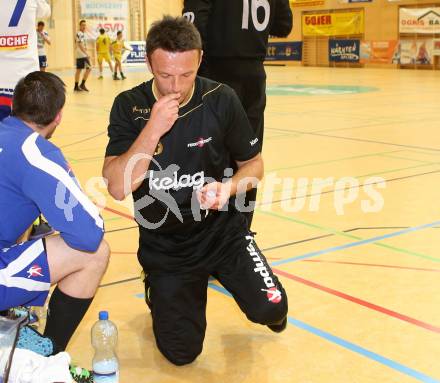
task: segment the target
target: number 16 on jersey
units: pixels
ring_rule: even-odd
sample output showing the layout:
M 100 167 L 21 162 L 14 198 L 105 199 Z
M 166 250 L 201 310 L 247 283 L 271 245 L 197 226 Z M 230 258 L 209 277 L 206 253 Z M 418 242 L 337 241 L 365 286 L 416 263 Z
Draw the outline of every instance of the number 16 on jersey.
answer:
M 268 0 L 243 0 L 242 29 L 249 29 L 249 25 L 250 13 L 251 15 L 252 23 L 257 31 L 264 31 L 268 25 L 270 16 L 270 5 Z M 259 8 L 262 8 L 264 11 L 264 18 L 262 22 L 259 21 L 257 13 Z

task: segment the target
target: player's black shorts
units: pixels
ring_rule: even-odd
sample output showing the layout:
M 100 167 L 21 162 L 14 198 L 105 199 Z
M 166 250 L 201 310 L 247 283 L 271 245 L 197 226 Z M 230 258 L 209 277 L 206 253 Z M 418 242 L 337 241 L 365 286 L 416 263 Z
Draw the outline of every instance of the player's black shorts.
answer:
M 88 57 L 83 57 L 85 58 L 77 58 L 76 61 L 76 68 L 79 69 L 87 69 L 91 68 L 91 65 Z
M 187 239 L 187 243 L 193 243 L 191 247 L 182 247 L 182 258 L 170 262 L 170 257 L 177 257 L 177 253 L 164 258 L 164 252 L 148 250 L 149 246 L 141 246 L 138 256 L 147 275 L 146 282 L 150 289 L 149 295 L 152 305 L 153 329 L 158 349 L 174 364 L 180 365 L 192 362 L 202 350 L 206 327 L 206 308 L 208 283 L 210 276 L 214 276 L 217 280 L 233 297 L 242 311 L 250 321 L 264 325 L 279 323 L 287 314 L 288 305 L 286 293 L 278 279 L 273 273 L 266 260 L 255 242 L 252 234 L 247 231 L 245 221 L 241 214 L 235 213 L 233 219 L 221 228 L 202 230 L 195 240 L 191 237 Z M 160 263 L 161 257 L 167 260 L 161 270 Z M 163 235 L 163 243 L 170 239 Z

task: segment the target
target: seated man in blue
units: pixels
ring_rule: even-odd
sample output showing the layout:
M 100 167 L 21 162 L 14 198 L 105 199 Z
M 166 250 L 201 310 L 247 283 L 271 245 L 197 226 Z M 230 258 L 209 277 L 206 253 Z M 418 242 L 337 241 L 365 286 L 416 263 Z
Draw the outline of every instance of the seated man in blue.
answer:
M 0 310 L 6 310 L 17 305 L 32 306 L 44 305 L 51 284 L 57 284 L 49 303 L 49 311 L 44 335 L 50 337 L 55 342 L 58 351 L 64 350 L 91 303 L 108 263 L 109 247 L 103 239 L 103 221 L 96 206 L 83 193 L 60 149 L 48 141 L 61 121 L 65 97 L 65 85 L 60 78 L 50 73 L 32 72 L 19 81 L 14 91 L 12 115 L 0 122 L 0 210 L 2 218 L 0 222 Z M 44 214 L 50 224 L 61 234 L 17 244 L 18 239 L 40 214 Z

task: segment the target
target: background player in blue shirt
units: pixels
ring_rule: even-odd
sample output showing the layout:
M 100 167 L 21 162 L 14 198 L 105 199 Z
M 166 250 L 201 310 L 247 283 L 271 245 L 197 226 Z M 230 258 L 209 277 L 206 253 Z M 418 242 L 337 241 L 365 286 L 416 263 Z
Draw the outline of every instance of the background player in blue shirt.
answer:
M 12 115 L 0 122 L 0 209 L 2 216 L 0 223 L 0 311 L 19 305 L 30 306 L 44 305 L 51 284 L 57 284 L 50 300 L 45 335 L 53 339 L 59 351 L 64 349 L 88 309 L 107 266 L 109 255 L 109 247 L 103 239 L 103 221 L 97 208 L 83 193 L 60 149 L 48 141 L 62 119 L 62 112 L 65 101 L 65 85 L 56 75 L 43 72 L 32 72 L 19 81 L 14 91 Z M 16 244 L 19 237 L 42 212 L 50 223 L 60 234 L 55 236 Z

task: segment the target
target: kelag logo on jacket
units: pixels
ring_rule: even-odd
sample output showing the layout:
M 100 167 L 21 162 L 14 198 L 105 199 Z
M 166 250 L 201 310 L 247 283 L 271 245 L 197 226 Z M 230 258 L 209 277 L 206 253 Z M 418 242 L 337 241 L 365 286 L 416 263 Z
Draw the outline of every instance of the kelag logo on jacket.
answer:
M 329 40 L 329 61 L 334 62 L 359 62 L 360 56 L 360 40 L 356 40 L 352 39 L 342 40 L 335 39 L 333 40 Z

